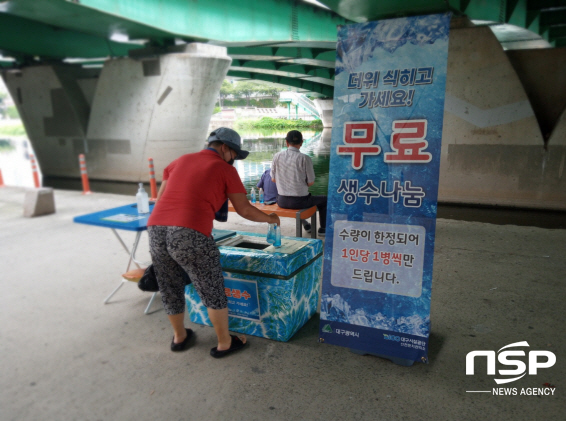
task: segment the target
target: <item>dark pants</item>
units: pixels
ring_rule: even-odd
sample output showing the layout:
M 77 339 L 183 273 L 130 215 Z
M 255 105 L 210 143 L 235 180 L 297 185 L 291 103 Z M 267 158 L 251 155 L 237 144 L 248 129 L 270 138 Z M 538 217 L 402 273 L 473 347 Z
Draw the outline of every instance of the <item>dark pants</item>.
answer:
M 320 228 L 326 228 L 327 199 L 327 196 L 313 196 L 310 194 L 307 196 L 300 197 L 296 196 L 285 196 L 279 195 L 277 201 L 279 207 L 287 209 L 302 209 L 309 208 L 313 206 L 317 206 L 319 217 Z M 303 219 L 303 227 L 305 222 Z

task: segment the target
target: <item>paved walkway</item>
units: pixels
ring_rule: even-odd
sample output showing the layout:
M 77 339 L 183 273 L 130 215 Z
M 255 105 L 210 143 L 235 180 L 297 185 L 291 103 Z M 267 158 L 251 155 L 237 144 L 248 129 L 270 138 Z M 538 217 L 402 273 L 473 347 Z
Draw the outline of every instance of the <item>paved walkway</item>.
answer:
M 212 328 L 186 323 L 196 331 L 196 344 L 185 353 L 175 354 L 168 349 L 172 333 L 159 301 L 151 315 L 142 314 L 151 294 L 140 292 L 134 284 L 125 285 L 107 306 L 101 302 L 118 283 L 128 257 L 110 230 L 72 223 L 75 216 L 133 202 L 134 197 L 105 194 L 82 195 L 78 192 L 55 191 L 56 214 L 28 219 L 23 217 L 24 188 L 0 188 L 0 419 L 7 420 L 375 420 L 556 420 L 564 418 L 566 365 L 565 310 L 566 231 L 446 220 L 438 220 L 431 317 L 430 364 L 401 367 L 376 357 L 356 355 L 343 348 L 317 343 L 318 316 L 311 320 L 287 344 L 249 336 L 250 348 L 219 361 L 207 355 L 215 340 Z M 557 355 L 557 364 L 504 386 L 520 388 L 543 387 L 544 382 L 557 386 L 554 396 L 496 396 L 486 393 L 465 393 L 469 390 L 491 390 L 497 386 L 492 377 L 485 374 L 486 364 L 478 362 L 475 376 L 465 376 L 465 355 L 472 350 L 498 350 L 507 344 L 527 340 L 532 350 L 549 350 Z M 264 233 L 266 227 L 231 214 L 228 223 L 216 227 Z M 294 235 L 294 220 L 284 220 L 283 235 Z

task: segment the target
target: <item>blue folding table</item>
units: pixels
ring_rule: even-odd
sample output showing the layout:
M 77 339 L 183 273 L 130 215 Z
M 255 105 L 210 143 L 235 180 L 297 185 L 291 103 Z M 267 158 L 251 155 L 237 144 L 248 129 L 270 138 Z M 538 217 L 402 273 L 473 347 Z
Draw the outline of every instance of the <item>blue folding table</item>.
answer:
M 75 217 L 73 222 L 97 226 L 113 229 L 112 230 L 118 240 L 129 255 L 129 259 L 126 271 L 127 273 L 130 269 L 132 262 L 140 269 L 142 264 L 146 266 L 150 263 L 137 261 L 135 256 L 141 236 L 142 232 L 147 230 L 147 224 L 149 216 L 153 210 L 154 202 L 150 202 L 150 213 L 146 214 L 138 214 L 137 209 L 137 204 L 131 204 Z M 136 235 L 131 251 L 127 246 L 116 230 L 136 231 Z M 235 235 L 235 231 L 212 229 L 212 237 L 217 241 Z M 121 282 L 104 301 L 105 305 L 109 301 L 114 294 L 122 287 L 124 281 Z M 148 314 L 150 308 L 156 296 L 157 292 L 152 295 L 148 305 L 144 313 Z
M 88 214 L 75 217 L 72 221 L 79 223 L 103 227 L 107 228 L 111 228 L 116 237 L 129 255 L 126 271 L 127 273 L 130 269 L 132 262 L 140 269 L 142 264 L 146 266 L 150 263 L 144 263 L 137 260 L 135 256 L 142 232 L 147 230 L 147 224 L 149 216 L 153 208 L 153 204 L 150 204 L 150 213 L 146 214 L 138 214 L 137 208 L 137 204 L 129 204 L 131 205 L 122 206 Z M 137 232 L 135 238 L 131 251 L 127 246 L 119 234 L 117 230 L 124 230 Z M 109 301 L 116 292 L 121 288 L 125 281 L 123 279 L 120 283 L 104 301 L 105 305 Z M 150 308 L 155 298 L 157 293 L 154 293 L 151 298 L 144 313 L 148 314 Z

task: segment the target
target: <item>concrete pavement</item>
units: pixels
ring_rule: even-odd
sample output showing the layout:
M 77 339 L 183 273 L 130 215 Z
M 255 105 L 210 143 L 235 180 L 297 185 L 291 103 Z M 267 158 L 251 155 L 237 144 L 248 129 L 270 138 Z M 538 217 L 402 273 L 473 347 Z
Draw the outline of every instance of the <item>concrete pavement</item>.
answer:
M 186 323 L 196 331 L 196 342 L 186 353 L 173 354 L 169 349 L 172 333 L 158 299 L 150 316 L 142 314 L 151 294 L 139 291 L 135 284 L 126 284 L 106 306 L 101 302 L 120 281 L 128 257 L 110 230 L 72 223 L 73 216 L 131 203 L 135 197 L 95 193 L 86 197 L 73 191 L 55 190 L 56 214 L 28 219 L 23 217 L 24 188 L 0 187 L 0 420 L 359 420 L 504 420 L 563 419 L 566 400 L 563 380 L 566 376 L 565 302 L 566 231 L 438 219 L 431 316 L 430 363 L 403 367 L 373 356 L 359 356 L 343 348 L 318 343 L 318 317 L 313 318 L 287 344 L 249 336 L 250 347 L 221 361 L 209 357 L 208 350 L 215 345 L 213 328 Z M 475 376 L 465 376 L 465 355 L 474 350 L 500 350 L 504 345 L 527 340 L 531 350 L 549 350 L 557 356 L 556 364 L 509 384 L 498 386 L 486 372 L 485 358 L 478 359 Z M 490 393 L 466 393 L 499 387 L 522 388 L 543 387 L 544 382 L 557 386 L 553 396 L 495 396 Z M 216 227 L 265 233 L 266 227 L 230 214 L 229 222 Z M 283 219 L 282 235 L 294 235 L 294 220 Z M 126 242 L 133 242 L 133 233 L 125 233 Z M 146 234 L 140 249 L 147 250 Z

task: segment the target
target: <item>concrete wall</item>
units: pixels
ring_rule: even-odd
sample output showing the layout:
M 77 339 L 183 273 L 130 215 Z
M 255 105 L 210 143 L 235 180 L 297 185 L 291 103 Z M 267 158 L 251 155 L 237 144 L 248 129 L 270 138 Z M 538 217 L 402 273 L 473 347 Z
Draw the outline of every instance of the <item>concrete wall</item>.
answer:
M 485 27 L 451 29 L 450 40 L 439 192 L 439 200 L 444 202 L 529 207 L 566 210 L 566 178 L 563 171 L 565 126 L 562 118 L 562 125 L 555 128 L 549 140 L 547 149 L 529 98 L 511 62 L 490 30 Z M 557 69 L 552 66 L 554 54 L 563 54 L 558 50 L 549 50 L 547 63 L 539 63 L 541 74 L 566 71 L 564 67 Z
M 333 99 L 316 99 L 313 101 L 320 115 L 321 119 L 323 123 L 323 127 L 328 128 L 332 128 L 333 110 Z

